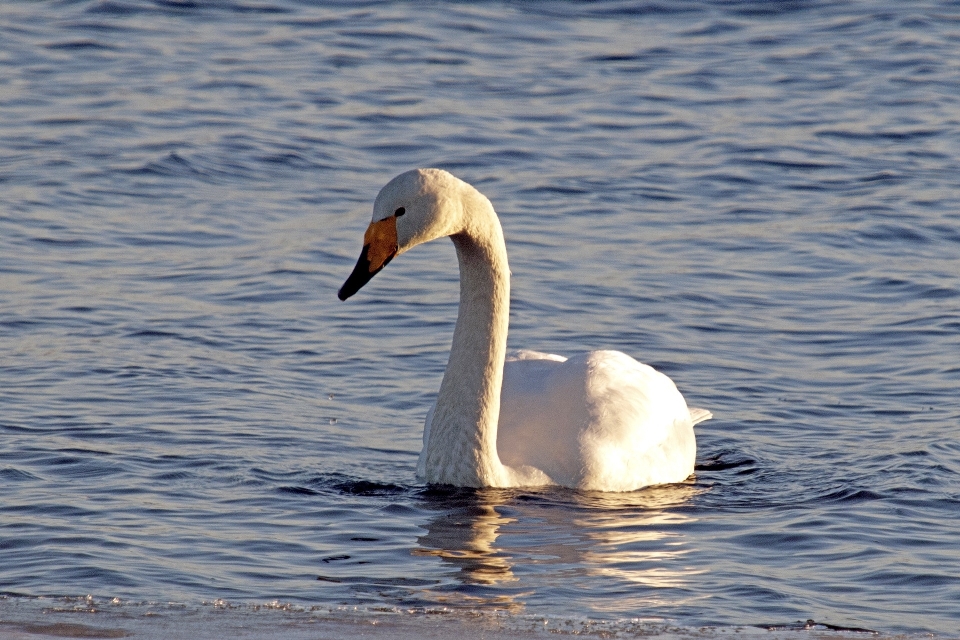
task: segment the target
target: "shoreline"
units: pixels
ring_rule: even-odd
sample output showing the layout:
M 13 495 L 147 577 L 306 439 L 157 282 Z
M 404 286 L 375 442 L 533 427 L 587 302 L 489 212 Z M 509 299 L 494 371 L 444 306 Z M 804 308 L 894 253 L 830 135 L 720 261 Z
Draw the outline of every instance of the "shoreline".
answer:
M 0 599 L 0 640 L 41 640 L 57 638 L 138 638 L 149 640 L 177 637 L 214 640 L 224 638 L 273 640 L 338 640 L 345 637 L 356 638 L 410 640 L 455 640 L 526 638 L 531 639 L 564 637 L 689 639 L 760 638 L 767 640 L 866 638 L 873 640 L 923 638 L 950 640 L 930 633 L 889 633 L 809 621 L 761 626 L 746 625 L 685 627 L 670 621 L 651 619 L 607 621 L 597 620 L 549 619 L 543 616 L 451 609 L 409 610 L 349 607 L 339 609 L 298 607 L 275 602 L 265 605 L 232 605 L 219 600 L 200 606 L 169 604 L 127 604 L 109 600 L 103 606 L 52 607 L 77 598 L 7 598 Z

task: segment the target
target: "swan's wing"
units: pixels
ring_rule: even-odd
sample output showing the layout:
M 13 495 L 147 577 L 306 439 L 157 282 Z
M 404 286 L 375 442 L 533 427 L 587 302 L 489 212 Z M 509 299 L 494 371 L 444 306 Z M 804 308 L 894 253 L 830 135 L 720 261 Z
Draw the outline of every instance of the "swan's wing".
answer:
M 695 438 L 690 412 L 682 396 L 670 378 L 622 353 L 614 351 L 600 351 L 587 354 L 583 362 L 587 379 L 590 425 L 582 437 L 583 469 L 579 486 L 589 489 L 614 490 L 628 490 L 643 486 L 684 481 L 693 471 L 696 452 Z
M 551 460 L 574 460 L 578 459 L 577 445 L 578 429 L 572 428 L 570 418 L 563 403 L 557 401 L 569 396 L 558 384 L 555 374 L 567 359 L 561 356 L 528 350 L 517 350 L 507 354 L 503 374 L 497 441 L 498 454 L 505 465 L 516 468 L 531 466 L 541 470 Z
M 529 350 L 521 349 L 509 352 L 506 356 L 505 360 L 507 363 L 512 362 L 528 360 L 544 360 L 556 362 L 563 362 L 568 359 L 562 356 Z
M 711 411 L 701 408 L 689 408 L 690 418 L 694 425 L 706 420 L 710 419 L 714 416 Z
M 564 407 L 557 403 L 564 396 L 555 379 L 555 374 L 565 361 L 562 357 L 525 351 L 511 353 L 505 362 L 498 424 L 497 447 L 502 463 L 512 467 L 531 466 L 543 470 L 545 459 L 575 459 L 578 455 L 576 449 L 577 429 L 570 429 L 570 421 L 564 419 Z
M 555 482 L 568 486 L 609 490 L 626 490 L 649 484 L 681 481 L 692 472 L 695 448 L 692 426 L 693 417 L 672 381 L 666 376 L 620 352 L 598 351 L 566 359 L 528 356 L 507 361 L 504 371 L 498 437 L 498 452 L 503 463 L 509 466 L 532 466 L 545 472 Z M 706 419 L 710 412 L 697 412 L 699 419 Z

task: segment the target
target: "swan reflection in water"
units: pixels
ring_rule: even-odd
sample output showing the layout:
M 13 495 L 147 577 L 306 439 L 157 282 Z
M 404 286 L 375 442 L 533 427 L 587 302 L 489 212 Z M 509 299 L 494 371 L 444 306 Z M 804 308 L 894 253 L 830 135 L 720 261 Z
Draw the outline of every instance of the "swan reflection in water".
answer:
M 495 545 L 501 527 L 516 520 L 502 515 L 495 508 L 505 504 L 510 497 L 505 490 L 490 489 L 473 491 L 456 491 L 449 510 L 430 523 L 427 534 L 418 538 L 419 548 L 412 550 L 413 555 L 424 556 L 435 556 L 450 564 L 459 568 L 458 580 L 464 584 L 493 585 L 516 581 L 510 566 L 509 557 Z
M 645 607 L 663 604 L 666 597 L 675 604 L 687 600 L 687 582 L 702 571 L 684 560 L 689 551 L 682 529 L 697 520 L 677 509 L 703 489 L 689 483 L 648 488 L 632 493 L 578 492 L 561 489 L 526 492 L 515 489 L 430 489 L 422 495 L 426 508 L 438 513 L 427 525 L 412 555 L 438 558 L 456 571 L 450 573 L 451 582 L 430 592 L 430 597 L 450 606 L 488 606 L 517 612 L 537 596 L 538 589 L 565 588 L 583 590 L 582 601 L 598 612 L 630 610 L 641 616 Z M 603 597 L 615 588 L 616 598 Z

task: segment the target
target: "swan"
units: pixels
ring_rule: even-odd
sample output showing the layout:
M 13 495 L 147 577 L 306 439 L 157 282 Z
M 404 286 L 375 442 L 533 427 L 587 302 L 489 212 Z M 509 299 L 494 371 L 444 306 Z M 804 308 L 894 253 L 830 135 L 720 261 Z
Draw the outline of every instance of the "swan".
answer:
M 506 355 L 510 284 L 506 248 L 500 222 L 490 201 L 474 187 L 441 169 L 416 169 L 396 176 L 377 194 L 358 263 L 337 294 L 342 301 L 352 296 L 394 258 L 417 245 L 448 235 L 455 245 L 460 271 L 460 303 L 449 359 L 435 403 L 426 416 L 416 476 L 427 483 L 474 487 L 503 487 L 557 485 L 584 490 L 629 491 L 650 485 L 682 482 L 693 473 L 696 449 L 693 425 L 713 416 L 708 410 L 690 409 L 669 377 L 619 351 L 594 351 L 568 358 L 529 350 Z

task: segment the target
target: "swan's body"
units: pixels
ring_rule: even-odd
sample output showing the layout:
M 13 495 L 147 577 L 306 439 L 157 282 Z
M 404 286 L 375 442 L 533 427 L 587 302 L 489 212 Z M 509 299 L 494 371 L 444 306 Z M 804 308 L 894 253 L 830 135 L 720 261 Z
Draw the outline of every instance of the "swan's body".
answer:
M 696 449 L 693 424 L 711 416 L 706 410 L 690 410 L 670 378 L 617 351 L 595 351 L 568 359 L 528 351 L 506 358 L 509 305 L 509 272 L 505 245 L 499 221 L 489 200 L 472 186 L 439 169 L 409 171 L 391 180 L 378 195 L 359 262 L 338 295 L 342 300 L 352 295 L 395 256 L 416 245 L 448 235 L 456 245 L 461 277 L 460 306 L 449 359 L 436 402 L 425 420 L 424 445 L 418 464 L 418 476 L 430 483 L 477 487 L 498 487 L 555 484 L 589 490 L 626 491 L 649 485 L 684 481 L 693 471 Z

